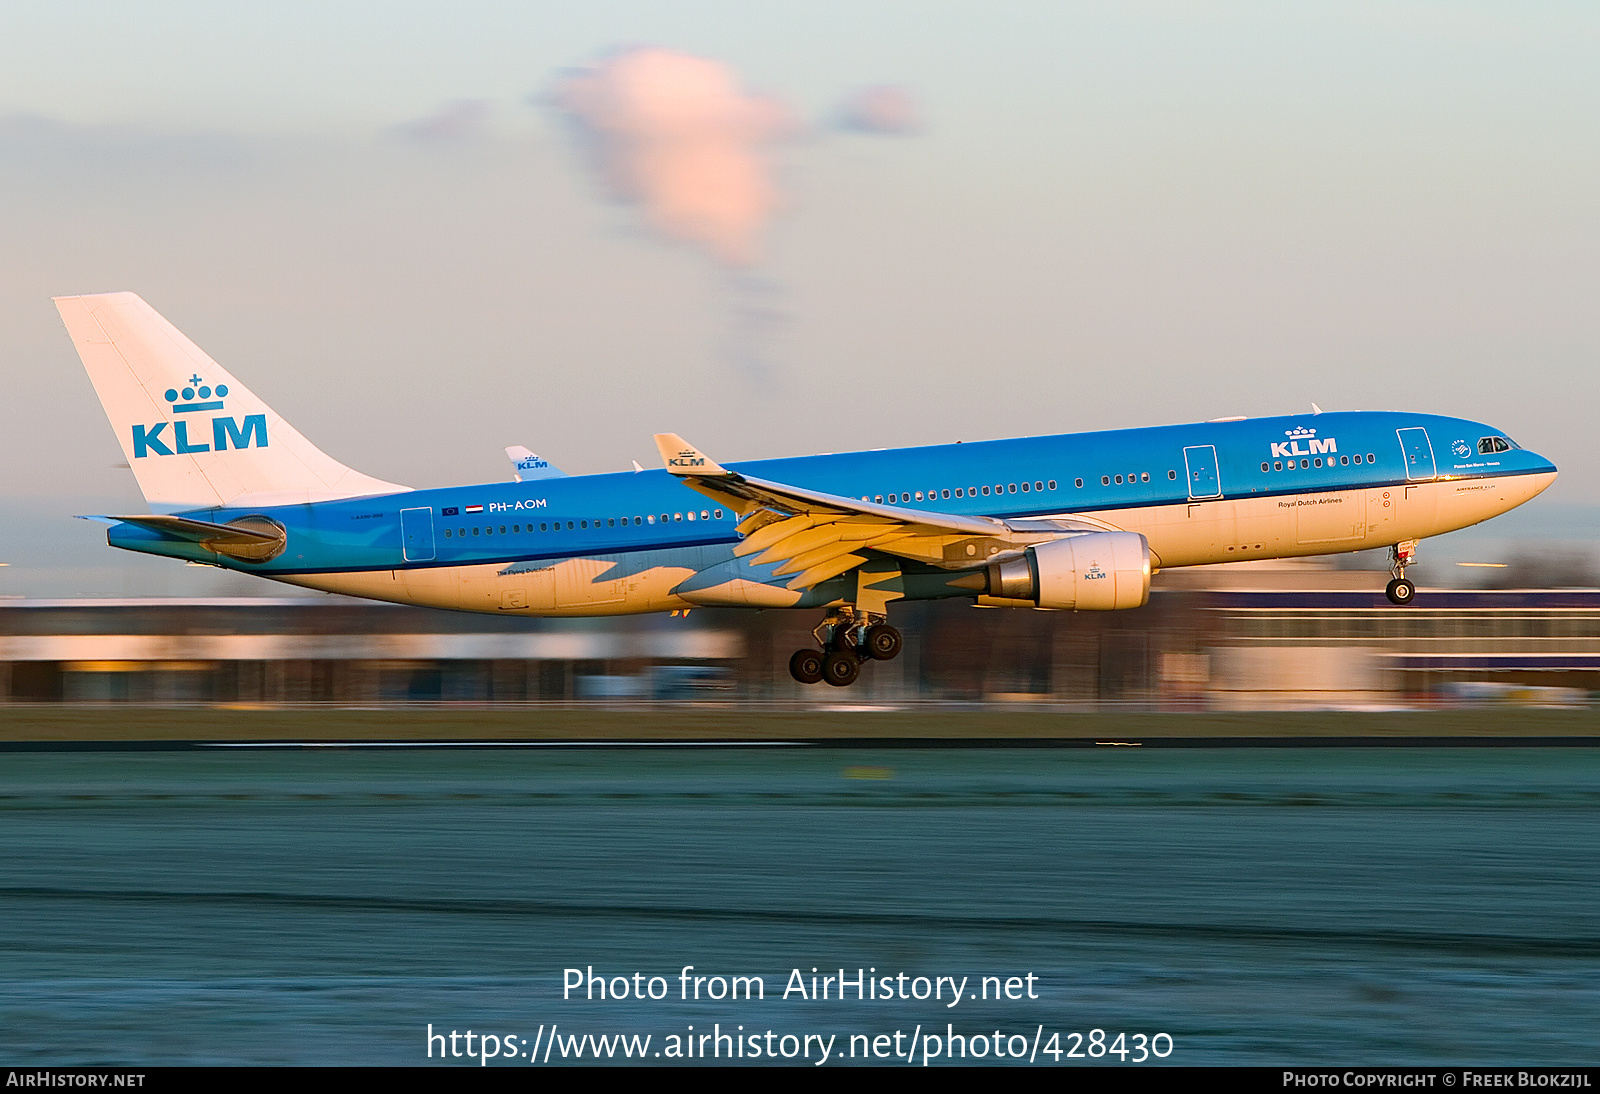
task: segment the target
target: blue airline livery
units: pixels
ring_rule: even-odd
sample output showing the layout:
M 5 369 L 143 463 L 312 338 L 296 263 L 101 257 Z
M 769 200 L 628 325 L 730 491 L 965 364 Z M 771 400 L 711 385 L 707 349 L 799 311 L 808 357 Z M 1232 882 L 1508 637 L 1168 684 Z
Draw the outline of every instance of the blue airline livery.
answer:
M 722 465 L 673 433 L 656 436 L 665 469 L 570 477 L 523 447 L 508 448 L 514 481 L 419 491 L 366 476 L 326 456 L 133 293 L 62 297 L 55 301 L 152 513 L 103 517 L 112 547 L 200 562 L 336 593 L 443 608 L 531 616 L 582 616 L 674 611 L 706 606 L 819 609 L 818 647 L 795 652 L 790 671 L 803 683 L 851 684 L 866 660 L 894 658 L 902 641 L 887 619 L 891 602 L 960 597 L 983 605 L 1078 610 L 1132 609 L 1147 603 L 1152 574 L 1163 568 L 1391 548 L 1390 601 L 1408 605 L 1416 592 L 1405 576 L 1419 540 L 1481 522 L 1534 498 L 1556 478 L 1556 467 L 1491 426 L 1457 418 L 1394 412 L 1324 413 L 802 457 Z

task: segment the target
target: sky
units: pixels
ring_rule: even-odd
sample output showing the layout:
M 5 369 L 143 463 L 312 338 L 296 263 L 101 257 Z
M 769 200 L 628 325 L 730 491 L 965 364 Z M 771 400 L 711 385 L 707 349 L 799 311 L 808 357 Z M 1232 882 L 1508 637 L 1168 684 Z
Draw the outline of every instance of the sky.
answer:
M 653 432 L 678 432 L 719 460 L 1111 428 L 1323 409 L 1407 409 L 1487 420 L 1558 463 L 1562 478 L 1535 506 L 1600 505 L 1600 459 L 1587 437 L 1600 369 L 1600 6 L 1573 3 L 770 3 L 0 4 L 0 458 L 0 596 L 261 591 L 261 584 L 113 552 L 79 514 L 144 508 L 49 297 L 134 290 L 331 455 L 373 476 L 421 487 L 507 478 L 504 446 L 522 443 L 572 473 L 654 464 Z M 731 221 L 673 200 L 673 173 L 619 94 L 595 97 L 621 57 L 671 58 L 706 94 L 695 164 L 741 178 L 747 200 Z M 861 124 L 861 104 L 888 88 L 904 124 Z

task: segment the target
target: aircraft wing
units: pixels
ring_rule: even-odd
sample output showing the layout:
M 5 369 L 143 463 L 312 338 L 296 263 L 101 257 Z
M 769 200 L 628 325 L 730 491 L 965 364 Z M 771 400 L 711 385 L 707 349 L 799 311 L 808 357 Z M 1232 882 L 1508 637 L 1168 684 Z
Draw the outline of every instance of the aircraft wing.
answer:
M 787 583 L 790 589 L 806 589 L 868 562 L 867 549 L 956 570 L 973 568 L 1031 544 L 1080 530 L 1060 522 L 1007 522 L 990 518 L 926 511 L 844 497 L 747 476 L 724 469 L 675 434 L 661 434 L 655 438 L 668 471 L 694 489 L 742 515 L 738 529 L 746 538 L 733 549 L 737 557 L 759 554 L 755 564 L 783 563 L 773 571 L 774 576 L 796 575 Z

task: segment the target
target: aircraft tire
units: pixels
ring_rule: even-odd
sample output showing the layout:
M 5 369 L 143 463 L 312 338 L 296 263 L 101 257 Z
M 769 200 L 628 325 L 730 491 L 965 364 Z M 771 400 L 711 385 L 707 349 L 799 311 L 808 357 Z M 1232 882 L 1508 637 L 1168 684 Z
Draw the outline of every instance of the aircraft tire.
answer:
M 903 640 L 898 630 L 888 624 L 880 624 L 869 628 L 865 635 L 865 649 L 871 658 L 882 661 L 892 660 L 899 655 L 903 647 Z
M 822 680 L 824 655 L 820 650 L 810 649 L 802 649 L 797 651 L 790 657 L 789 668 L 792 677 L 798 682 L 804 684 L 814 684 Z
M 841 652 L 854 653 L 857 648 L 852 638 L 852 629 L 842 625 L 835 628 L 830 640 L 828 649 Z
M 838 687 L 849 686 L 855 682 L 860 673 L 860 663 L 853 654 L 839 651 L 831 651 L 822 660 L 822 679 L 829 684 Z
M 1385 592 L 1387 598 L 1393 605 L 1404 606 L 1414 603 L 1415 587 L 1412 582 L 1404 578 L 1397 578 L 1388 583 Z

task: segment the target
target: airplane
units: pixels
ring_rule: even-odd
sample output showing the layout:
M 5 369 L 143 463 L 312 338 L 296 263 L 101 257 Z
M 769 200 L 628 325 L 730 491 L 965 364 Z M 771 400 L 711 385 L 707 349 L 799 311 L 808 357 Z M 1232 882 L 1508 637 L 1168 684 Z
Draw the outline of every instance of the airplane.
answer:
M 134 293 L 58 297 L 55 301 L 151 512 L 100 517 L 112 547 L 222 567 L 312 589 L 406 604 L 519 616 L 585 616 L 673 612 L 708 606 L 822 611 L 814 648 L 795 651 L 789 669 L 798 682 L 848 686 L 868 661 L 894 659 L 903 641 L 887 618 L 893 601 L 963 598 L 982 606 L 1101 611 L 1143 607 L 1159 569 L 1389 548 L 1392 576 L 1385 593 L 1395 606 L 1414 603 L 1415 587 L 1405 575 L 1420 540 L 1484 521 L 1536 497 L 1556 478 L 1557 467 L 1491 426 L 1459 418 L 1384 411 L 1307 414 L 720 464 L 674 433 L 655 436 L 664 469 L 567 476 L 520 445 L 506 449 L 518 472 L 514 481 L 418 490 L 366 476 L 324 454 Z

